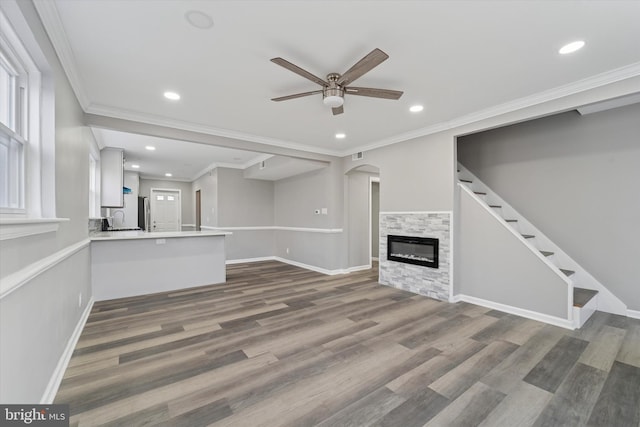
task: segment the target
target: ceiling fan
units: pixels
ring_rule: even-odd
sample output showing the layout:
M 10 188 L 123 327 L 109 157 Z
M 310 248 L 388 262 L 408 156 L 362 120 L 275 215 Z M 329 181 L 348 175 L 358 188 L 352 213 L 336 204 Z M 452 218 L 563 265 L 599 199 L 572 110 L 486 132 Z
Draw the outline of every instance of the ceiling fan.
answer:
M 281 101 L 303 97 L 323 93 L 323 103 L 332 108 L 333 115 L 342 114 L 344 111 L 343 106 L 345 94 L 397 100 L 402 96 L 403 92 L 399 91 L 384 89 L 347 86 L 348 85 L 390 57 L 381 50 L 376 48 L 364 57 L 343 74 L 333 73 L 328 74 L 326 81 L 280 57 L 271 59 L 271 61 L 321 86 L 322 89 L 275 98 L 271 101 Z

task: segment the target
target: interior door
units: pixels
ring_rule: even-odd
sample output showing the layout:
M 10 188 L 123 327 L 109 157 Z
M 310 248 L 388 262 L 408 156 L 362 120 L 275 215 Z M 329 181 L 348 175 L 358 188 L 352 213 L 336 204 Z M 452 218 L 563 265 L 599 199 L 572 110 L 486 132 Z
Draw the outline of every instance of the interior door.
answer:
M 165 190 L 151 189 L 151 196 L 150 210 L 151 216 L 151 227 L 150 231 L 181 231 L 181 222 L 180 213 L 181 207 L 179 190 Z

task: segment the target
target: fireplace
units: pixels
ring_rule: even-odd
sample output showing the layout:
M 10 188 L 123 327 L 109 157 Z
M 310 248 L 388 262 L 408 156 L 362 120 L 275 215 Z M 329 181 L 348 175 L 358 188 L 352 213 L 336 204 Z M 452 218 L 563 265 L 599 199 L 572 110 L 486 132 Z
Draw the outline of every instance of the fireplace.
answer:
M 393 235 L 387 235 L 387 259 L 393 261 L 435 268 L 439 268 L 439 262 L 438 258 L 439 248 L 439 240 L 434 238 L 417 237 Z

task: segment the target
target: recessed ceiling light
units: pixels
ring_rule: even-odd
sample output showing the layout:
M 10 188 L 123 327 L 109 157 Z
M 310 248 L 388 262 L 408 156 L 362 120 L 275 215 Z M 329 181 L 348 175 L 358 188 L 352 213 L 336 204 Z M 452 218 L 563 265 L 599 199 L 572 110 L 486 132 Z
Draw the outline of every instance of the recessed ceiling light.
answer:
M 165 176 L 168 177 L 172 177 L 172 173 L 165 173 Z
M 185 18 L 188 22 L 188 23 L 197 28 L 202 29 L 208 29 L 213 27 L 214 23 L 212 18 L 207 14 L 201 11 L 196 10 L 192 10 L 185 13 Z
M 145 149 L 151 151 L 153 151 L 157 149 L 153 146 L 145 146 Z
M 575 41 L 567 44 L 560 48 L 558 52 L 561 54 L 567 54 L 572 53 L 582 48 L 585 44 L 585 42 L 581 40 L 577 41 Z
M 179 94 L 175 92 L 167 91 L 168 92 L 164 92 L 164 97 L 170 100 L 178 100 L 181 98 Z
M 136 164 L 131 164 L 131 168 L 135 169 L 139 169 L 140 167 L 140 165 Z
M 346 134 L 342 133 L 336 133 L 335 136 L 336 139 L 344 139 L 346 136 Z
M 411 106 L 409 110 L 412 112 L 418 112 L 423 111 L 424 107 L 421 105 L 413 105 L 415 106 Z

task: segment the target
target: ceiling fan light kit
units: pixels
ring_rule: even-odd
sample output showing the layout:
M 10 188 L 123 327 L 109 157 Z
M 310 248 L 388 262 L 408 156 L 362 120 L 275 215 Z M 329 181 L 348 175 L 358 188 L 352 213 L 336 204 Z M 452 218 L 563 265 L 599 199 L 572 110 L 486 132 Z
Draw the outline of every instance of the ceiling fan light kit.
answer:
M 323 90 L 318 90 L 290 95 L 271 99 L 276 102 L 323 93 L 323 104 L 331 108 L 333 115 L 343 114 L 344 95 L 346 94 L 396 100 L 402 96 L 403 92 L 392 90 L 375 88 L 353 87 L 346 86 L 348 85 L 387 59 L 388 55 L 379 49 L 376 48 L 341 75 L 337 73 L 331 73 L 327 75 L 327 81 L 323 80 L 307 71 L 279 57 L 271 59 L 271 61 L 321 86 Z

